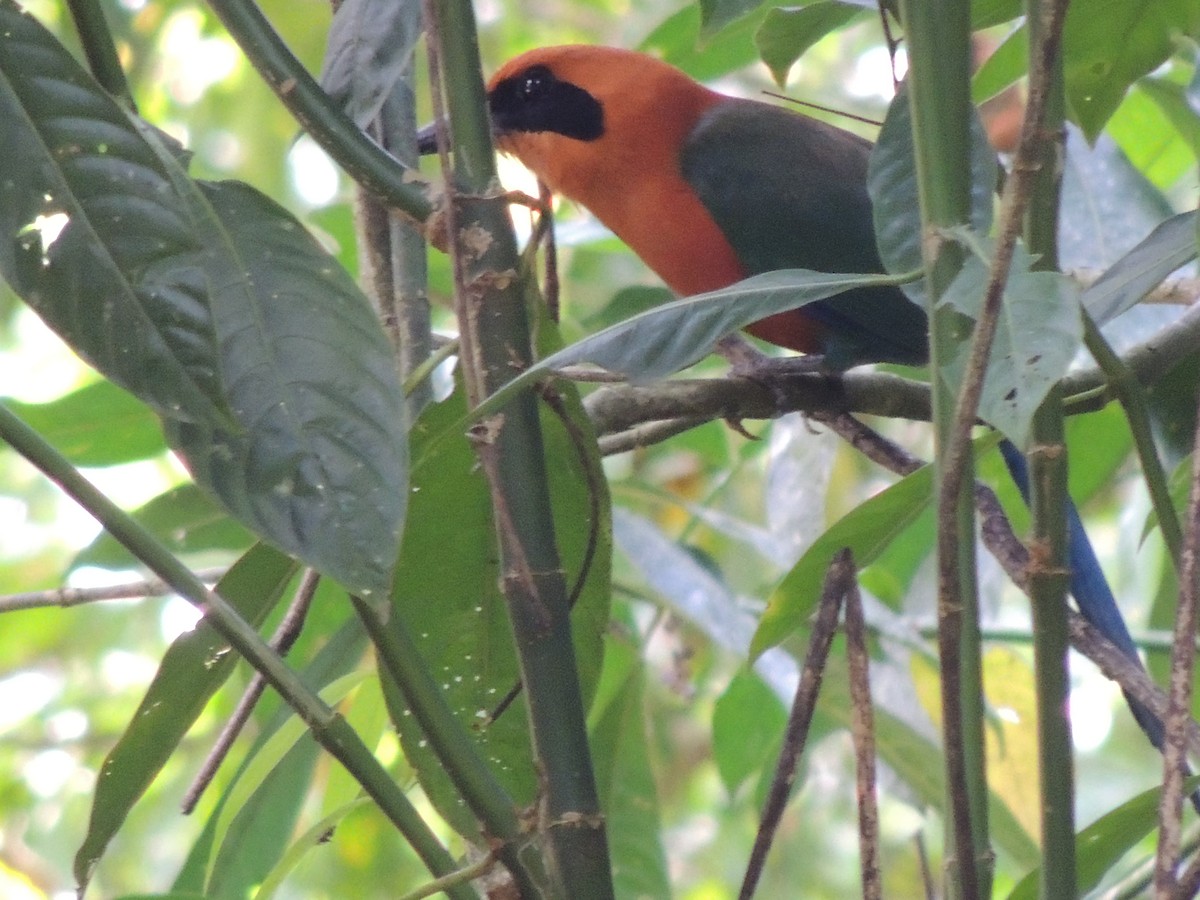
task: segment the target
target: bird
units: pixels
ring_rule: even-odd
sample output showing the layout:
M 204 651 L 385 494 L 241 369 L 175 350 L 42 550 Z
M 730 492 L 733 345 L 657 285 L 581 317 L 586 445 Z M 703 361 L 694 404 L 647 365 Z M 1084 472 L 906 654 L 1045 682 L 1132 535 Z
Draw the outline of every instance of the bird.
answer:
M 686 296 L 719 289 L 751 275 L 787 268 L 870 273 L 884 272 L 875 243 L 870 201 L 865 187 L 871 143 L 838 128 L 770 104 L 725 96 L 696 82 L 680 70 L 646 54 L 604 46 L 568 45 L 532 50 L 505 63 L 489 81 L 488 102 L 498 149 L 519 159 L 553 191 L 585 207 L 636 253 L 677 295 Z M 819 356 L 827 369 L 840 370 L 869 361 L 921 366 L 926 362 L 928 328 L 924 310 L 895 287 L 859 288 L 799 310 L 777 314 L 746 327 L 749 334 L 783 348 Z
M 677 294 L 685 296 L 721 289 L 749 276 L 792 267 L 835 273 L 882 273 L 866 174 L 872 145 L 859 136 L 794 111 L 757 100 L 727 96 L 702 85 L 677 68 L 645 53 L 603 46 L 575 44 L 533 49 L 504 63 L 487 82 L 487 97 L 496 148 L 518 159 L 552 190 L 584 207 L 613 232 Z M 928 362 L 928 323 L 925 311 L 895 286 L 858 288 L 748 325 L 746 332 L 769 343 L 818 358 L 828 373 L 878 362 L 917 366 Z M 1067 501 L 1070 589 L 1084 617 L 1139 666 L 1138 652 L 1075 508 Z M 1156 747 L 1162 747 L 1163 725 L 1151 711 L 1127 695 L 1133 715 Z M 1021 493 L 1029 492 L 1023 455 L 1005 440 L 1001 453 Z M 426 153 L 435 149 L 430 129 L 421 148 Z

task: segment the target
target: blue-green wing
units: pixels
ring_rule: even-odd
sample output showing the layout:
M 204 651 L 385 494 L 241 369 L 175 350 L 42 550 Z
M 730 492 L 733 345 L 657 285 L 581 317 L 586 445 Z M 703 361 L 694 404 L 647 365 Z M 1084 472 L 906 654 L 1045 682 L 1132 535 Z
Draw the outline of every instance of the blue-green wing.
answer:
M 729 100 L 704 114 L 681 150 L 681 171 L 735 250 L 748 275 L 792 267 L 825 272 L 872 273 L 884 271 L 876 248 L 870 199 L 865 186 L 870 143 L 847 132 L 778 107 L 749 100 Z M 797 312 L 819 323 L 825 332 L 826 356 L 832 364 L 845 366 L 872 361 L 923 364 L 927 351 L 927 326 L 924 312 L 896 288 L 875 288 L 850 291 Z

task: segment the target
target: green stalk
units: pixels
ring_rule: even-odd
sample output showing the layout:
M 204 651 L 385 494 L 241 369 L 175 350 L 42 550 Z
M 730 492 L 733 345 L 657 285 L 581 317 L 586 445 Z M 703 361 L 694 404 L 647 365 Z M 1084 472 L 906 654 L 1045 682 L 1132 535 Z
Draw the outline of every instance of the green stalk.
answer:
M 1112 349 L 1093 320 L 1085 314 L 1085 344 L 1107 379 L 1109 387 L 1116 396 L 1126 416 L 1152 504 L 1166 545 L 1175 567 L 1179 567 L 1183 536 L 1178 516 L 1170 496 L 1167 477 L 1155 447 L 1149 413 L 1143 386 L 1134 373 Z
M 136 107 L 103 12 L 97 0 L 68 0 L 68 6 L 91 73 L 98 83 L 123 106 L 131 112 L 136 112 Z
M 440 877 L 456 872 L 456 864 L 406 797 L 344 718 L 326 705 L 219 594 L 211 591 L 152 535 L 85 479 L 70 463 L 6 407 L 0 404 L 0 437 L 47 476 L 101 523 L 105 529 L 172 589 L 203 612 L 208 622 L 274 687 L 311 730 L 316 740 L 353 775 L 409 842 L 433 875 Z M 453 890 L 454 900 L 475 900 L 476 895 L 468 885 Z
M 441 764 L 469 807 L 482 823 L 486 840 L 502 842 L 492 850 L 517 880 L 522 896 L 536 896 L 536 890 L 518 859 L 523 837 L 516 813 L 516 804 L 505 789 L 494 777 L 487 763 L 477 752 L 476 743 L 450 708 L 399 616 L 394 613 L 386 620 L 370 603 L 352 596 L 354 608 L 379 656 L 382 667 L 394 681 Z
M 599 806 L 588 743 L 585 716 L 570 629 L 568 592 L 556 544 L 537 405 L 534 394 L 525 390 L 475 429 L 476 447 L 490 485 L 500 546 L 504 589 L 528 703 L 533 747 L 543 789 L 537 817 L 553 896 L 577 900 L 608 900 L 613 894 L 605 824 Z M 475 251 L 456 253 L 463 371 L 472 405 L 532 364 L 530 330 L 517 249 L 505 199 L 499 195 L 473 12 L 466 0 L 432 0 L 431 45 L 444 59 L 444 80 L 454 152 L 452 219 L 455 238 L 468 229 L 488 235 L 489 241 L 474 241 Z
M 406 169 L 362 132 L 352 120 L 334 104 L 296 57 L 289 50 L 252 0 L 210 0 L 210 5 L 255 68 L 305 130 L 355 181 L 419 222 L 424 222 L 432 211 L 432 204 L 419 185 L 404 180 Z
M 1061 388 L 1053 389 L 1035 414 L 1031 428 L 1032 448 L 1029 455 L 1032 526 L 1029 590 L 1032 606 L 1037 711 L 1042 859 L 1039 889 L 1042 900 L 1075 896 L 1077 880 L 1075 846 L 1073 745 L 1068 714 L 1069 668 L 1067 533 L 1068 473 Z M 1047 61 L 1042 55 L 1048 25 L 1046 4 L 1039 0 L 1027 0 L 1027 16 L 1030 32 L 1030 81 L 1045 88 L 1044 113 L 1024 231 L 1030 252 L 1040 257 L 1036 267 L 1053 272 L 1058 266 L 1057 230 L 1062 171 L 1057 163 L 1065 149 L 1063 80 L 1060 54 Z
M 989 895 L 991 856 L 987 839 L 984 721 L 974 544 L 973 468 L 969 453 L 955 447 L 956 390 L 941 377 L 942 367 L 966 338 L 961 318 L 948 309 L 939 311 L 936 303 L 962 266 L 963 248 L 939 238 L 940 230 L 969 222 L 970 168 L 970 6 L 957 0 L 902 0 L 901 9 L 910 59 L 909 85 L 926 264 L 931 343 L 931 376 L 937 482 L 938 530 L 937 542 L 939 649 L 947 794 L 947 854 L 948 895 L 969 900 Z

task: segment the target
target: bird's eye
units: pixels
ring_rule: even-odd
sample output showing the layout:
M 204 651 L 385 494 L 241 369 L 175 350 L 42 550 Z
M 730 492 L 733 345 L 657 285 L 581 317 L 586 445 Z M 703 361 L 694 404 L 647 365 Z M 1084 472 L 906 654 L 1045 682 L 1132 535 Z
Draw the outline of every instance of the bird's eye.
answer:
M 549 85 L 554 81 L 554 76 L 544 67 L 538 66 L 528 70 L 521 78 L 518 88 L 518 95 L 522 101 L 532 101 L 544 96 Z

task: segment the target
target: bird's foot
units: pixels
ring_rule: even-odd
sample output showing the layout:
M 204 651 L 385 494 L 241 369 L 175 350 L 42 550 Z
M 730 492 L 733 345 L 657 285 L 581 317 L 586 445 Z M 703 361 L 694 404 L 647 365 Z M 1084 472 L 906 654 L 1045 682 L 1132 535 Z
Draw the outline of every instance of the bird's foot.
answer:
M 770 389 L 772 379 L 797 375 L 830 374 L 824 363 L 824 357 L 818 354 L 782 358 L 769 356 L 761 352 L 738 334 L 730 334 L 717 342 L 716 351 L 730 363 L 730 374 L 759 382 Z
M 832 374 L 824 365 L 824 357 L 815 354 L 795 357 L 780 358 L 769 356 L 761 352 L 738 334 L 734 334 L 721 339 L 716 346 L 716 351 L 730 363 L 730 376 L 747 379 L 759 385 L 768 392 L 778 416 L 796 409 L 789 395 L 788 380 L 795 377 L 828 376 Z M 738 419 L 726 418 L 726 424 L 743 436 L 752 439 L 758 438 L 749 433 Z

